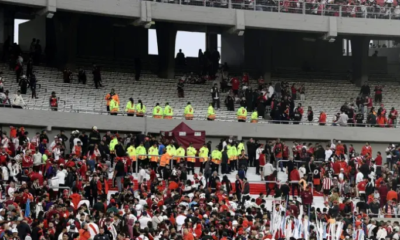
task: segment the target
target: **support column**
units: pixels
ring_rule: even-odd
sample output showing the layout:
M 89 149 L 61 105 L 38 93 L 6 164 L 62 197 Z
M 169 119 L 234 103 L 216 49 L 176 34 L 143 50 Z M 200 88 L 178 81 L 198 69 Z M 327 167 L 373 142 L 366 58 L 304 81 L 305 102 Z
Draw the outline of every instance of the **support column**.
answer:
M 218 50 L 217 47 L 218 49 L 218 43 L 217 34 L 215 33 L 206 33 L 206 50 L 211 50 L 212 52 Z
M 159 69 L 159 77 L 163 78 L 167 78 L 171 79 L 175 77 L 175 47 L 176 35 L 177 31 L 173 23 L 161 22 L 157 22 L 156 25 L 157 39 L 158 47 Z
M 366 82 L 368 81 L 368 47 L 369 41 L 368 37 L 360 36 L 355 36 L 351 38 L 352 57 L 353 73 L 353 80 L 356 85 L 357 86 L 361 86 Z
M 261 76 L 267 81 L 271 80 L 272 62 L 271 58 L 272 54 L 272 42 L 273 34 L 267 31 L 257 30 L 251 29 L 247 29 L 244 38 L 244 45 L 245 65 L 244 70 L 248 72 L 254 76 L 252 77 L 257 77 Z

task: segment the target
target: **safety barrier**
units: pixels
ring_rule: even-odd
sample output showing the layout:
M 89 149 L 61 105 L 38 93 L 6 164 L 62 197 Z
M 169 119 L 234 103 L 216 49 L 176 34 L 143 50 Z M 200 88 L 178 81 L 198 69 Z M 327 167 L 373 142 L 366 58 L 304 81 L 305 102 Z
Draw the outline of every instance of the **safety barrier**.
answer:
M 322 16 L 339 17 L 362 18 L 385 19 L 400 19 L 400 13 L 396 12 L 394 6 L 387 4 L 383 6 L 375 7 L 376 6 L 354 5 L 344 5 L 315 2 L 317 3 L 308 2 L 304 4 L 303 2 L 283 0 L 270 1 L 258 0 L 222 0 L 218 1 L 208 0 L 148 0 L 150 1 L 182 5 L 189 5 L 216 8 L 239 9 L 253 11 L 278 12 L 283 13 Z

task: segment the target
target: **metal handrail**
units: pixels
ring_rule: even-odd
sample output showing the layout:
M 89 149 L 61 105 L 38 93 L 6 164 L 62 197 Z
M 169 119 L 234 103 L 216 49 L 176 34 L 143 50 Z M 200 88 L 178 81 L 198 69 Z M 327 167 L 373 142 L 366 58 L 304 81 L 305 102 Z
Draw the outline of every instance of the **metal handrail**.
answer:
M 347 5 L 333 4 L 327 3 L 323 4 L 319 3 L 310 3 L 280 0 L 219 0 L 215 1 L 211 0 L 149 0 L 149 1 L 173 4 L 220 8 L 235 9 L 240 9 L 254 11 L 262 11 L 286 13 L 303 14 L 324 16 L 345 17 L 361 18 L 384 19 L 400 19 L 400 12 L 395 12 L 396 6 L 390 7 L 387 4 L 383 6 Z

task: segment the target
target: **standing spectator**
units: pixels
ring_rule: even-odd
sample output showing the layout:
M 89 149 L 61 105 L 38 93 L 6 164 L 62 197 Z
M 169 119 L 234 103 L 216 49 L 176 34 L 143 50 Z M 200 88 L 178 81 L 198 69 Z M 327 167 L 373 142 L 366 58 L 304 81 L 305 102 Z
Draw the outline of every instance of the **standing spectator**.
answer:
M 102 79 L 101 76 L 101 72 L 100 67 L 94 64 L 93 67 L 93 72 L 92 70 L 93 78 L 95 85 L 96 89 L 98 89 L 99 85 L 101 87 L 103 87 L 101 83 Z
M 375 94 L 375 104 L 379 103 L 380 105 L 382 102 L 382 97 L 383 87 L 381 86 L 376 86 L 374 90 Z
M 257 150 L 258 152 L 257 146 L 253 139 L 254 138 L 250 138 L 246 145 L 247 145 L 247 150 L 249 161 L 249 166 L 255 166 L 255 162 L 258 158 L 260 156 L 257 156 Z M 261 152 L 258 153 L 259 155 Z
M 86 84 L 87 78 L 86 73 L 84 69 L 80 68 L 78 74 L 78 83 Z
M 370 95 L 371 92 L 370 87 L 368 84 L 368 83 L 365 82 L 361 88 L 360 93 L 360 94 L 362 97 L 366 97 Z
M 17 59 L 15 68 L 16 78 L 16 82 L 19 83 L 20 78 L 23 73 L 23 59 L 20 55 Z
M 24 95 L 27 93 L 28 81 L 26 76 L 24 75 L 20 78 L 19 87 L 20 85 L 20 90 L 21 94 L 25 94 Z
M 32 93 L 31 98 L 34 99 L 32 98 L 38 99 L 36 92 L 37 86 L 37 82 L 36 75 L 32 73 L 29 79 L 30 79 L 29 82 L 29 86 L 31 90 Z
M 324 126 L 326 125 L 326 119 L 327 117 L 325 112 L 323 111 L 320 112 L 319 121 L 319 125 Z
M 293 83 L 291 87 L 292 98 L 295 100 L 297 99 L 296 92 L 297 94 L 297 90 L 295 86 L 295 83 Z
M 305 99 L 305 86 L 306 85 L 302 84 L 301 85 L 298 91 L 299 91 L 300 95 L 300 100 L 304 101 Z
M 33 73 L 33 62 L 31 58 L 30 57 L 27 63 L 26 76 L 29 78 Z
M 231 79 L 232 91 L 235 97 L 238 96 L 239 91 L 240 83 L 237 77 L 234 77 Z
M 212 100 L 212 107 L 218 109 L 220 108 L 220 91 L 218 87 L 217 88 L 217 84 L 214 84 L 214 85 L 211 90 Z
M 176 60 L 177 66 L 181 67 L 185 66 L 185 56 L 181 49 L 179 49 L 179 51 L 176 56 Z
M 314 116 L 313 111 L 311 106 L 308 107 L 307 115 L 307 119 L 310 123 L 313 122 L 313 118 Z
M 180 79 L 178 81 L 177 88 L 178 94 L 178 98 L 184 98 L 184 80 Z
M 50 98 L 49 99 L 49 104 L 52 111 L 58 111 L 58 97 L 57 97 L 55 92 L 53 91 L 51 94 Z

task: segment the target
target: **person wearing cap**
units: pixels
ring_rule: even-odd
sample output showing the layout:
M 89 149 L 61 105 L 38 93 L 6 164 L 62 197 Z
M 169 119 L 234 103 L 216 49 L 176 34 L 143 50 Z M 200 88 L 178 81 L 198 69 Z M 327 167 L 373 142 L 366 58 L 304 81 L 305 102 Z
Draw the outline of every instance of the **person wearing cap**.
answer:
M 163 117 L 165 119 L 172 119 L 174 114 L 173 109 L 169 104 L 167 101 L 164 108 Z
M 187 105 L 184 110 L 184 115 L 186 120 L 193 120 L 193 117 L 194 111 L 193 107 L 192 107 L 190 102 L 188 102 Z
M 156 103 L 156 105 L 153 109 L 153 118 L 160 119 L 164 118 L 163 117 L 163 110 L 161 106 L 160 107 L 159 103 Z

